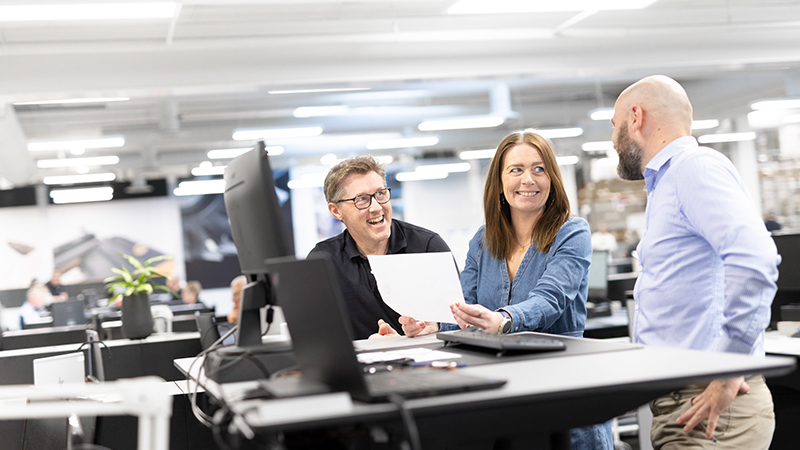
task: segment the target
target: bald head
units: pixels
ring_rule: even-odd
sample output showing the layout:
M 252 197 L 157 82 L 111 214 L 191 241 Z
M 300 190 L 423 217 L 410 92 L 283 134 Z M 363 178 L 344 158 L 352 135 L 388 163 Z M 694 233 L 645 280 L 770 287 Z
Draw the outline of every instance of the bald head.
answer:
M 682 86 L 673 79 L 662 75 L 657 75 L 644 78 L 625 89 L 620 95 L 617 101 L 617 107 L 626 112 L 635 105 L 639 106 L 668 134 L 678 134 L 685 136 L 691 134 L 692 114 L 692 106 L 686 93 Z

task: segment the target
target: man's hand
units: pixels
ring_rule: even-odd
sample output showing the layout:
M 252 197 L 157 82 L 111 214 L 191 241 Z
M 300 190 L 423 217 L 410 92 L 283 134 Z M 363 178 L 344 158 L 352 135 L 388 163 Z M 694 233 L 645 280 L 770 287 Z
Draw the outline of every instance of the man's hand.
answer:
M 431 322 L 419 321 L 407 316 L 400 316 L 399 321 L 401 324 L 405 335 L 409 337 L 415 337 L 437 332 L 439 329 L 439 322 Z
M 742 376 L 735 378 L 713 380 L 703 392 L 692 400 L 692 406 L 676 420 L 678 425 L 685 423 L 684 431 L 688 432 L 695 428 L 703 419 L 708 418 L 708 422 L 706 430 L 706 439 L 711 439 L 719 418 L 721 414 L 735 398 L 740 393 L 747 393 L 750 389 Z
M 399 333 L 395 330 L 387 323 L 383 320 L 379 318 L 378 325 L 378 332 L 371 335 L 367 338 L 370 339 L 391 336 L 399 336 Z

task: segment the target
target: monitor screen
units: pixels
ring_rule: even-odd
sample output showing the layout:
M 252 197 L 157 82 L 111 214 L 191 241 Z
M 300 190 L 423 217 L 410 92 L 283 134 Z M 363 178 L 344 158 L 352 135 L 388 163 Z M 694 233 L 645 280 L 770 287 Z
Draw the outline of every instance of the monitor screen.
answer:
M 772 236 L 781 257 L 781 262 L 778 267 L 779 275 L 777 282 L 778 290 L 800 290 L 800 279 L 797 275 L 800 271 L 800 234 L 776 234 Z
M 261 323 L 260 308 L 274 303 L 272 288 L 269 282 L 265 261 L 269 259 L 288 256 L 293 256 L 293 250 L 276 191 L 273 174 L 264 142 L 259 140 L 252 150 L 241 155 L 229 163 L 224 174 L 225 184 L 224 201 L 239 262 L 242 273 L 248 276 L 250 282 L 243 290 L 240 302 L 236 344 L 241 347 L 261 346 Z
M 589 271 L 588 289 L 589 287 L 588 298 L 591 301 L 606 301 L 608 293 L 608 259 L 609 255 L 607 251 L 594 251 L 592 254 L 592 259 Z
M 256 276 L 265 272 L 264 261 L 268 258 L 290 256 L 294 254 L 276 192 L 272 171 L 264 142 L 259 140 L 253 150 L 241 155 L 229 163 L 224 173 L 225 184 L 224 201 L 242 273 Z

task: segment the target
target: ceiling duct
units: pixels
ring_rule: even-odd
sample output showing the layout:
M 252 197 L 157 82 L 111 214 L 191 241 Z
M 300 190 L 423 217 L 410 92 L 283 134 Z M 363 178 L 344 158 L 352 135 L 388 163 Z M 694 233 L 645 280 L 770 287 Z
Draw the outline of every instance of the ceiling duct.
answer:
M 33 159 L 27 149 L 27 139 L 17 118 L 14 107 L 10 104 L 0 103 L 0 175 L 14 186 L 24 185 L 29 183 L 34 171 Z

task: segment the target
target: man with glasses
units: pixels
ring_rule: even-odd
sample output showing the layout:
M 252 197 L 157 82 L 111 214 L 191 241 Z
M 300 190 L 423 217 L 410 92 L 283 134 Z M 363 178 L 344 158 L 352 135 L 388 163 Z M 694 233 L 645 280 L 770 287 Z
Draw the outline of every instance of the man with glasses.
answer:
M 318 243 L 311 253 L 324 252 L 330 255 L 336 269 L 338 278 L 351 320 L 355 339 L 364 339 L 378 332 L 381 325 L 390 326 L 396 330 L 403 329 L 398 321 L 399 315 L 383 302 L 366 256 L 405 253 L 450 252 L 449 247 L 439 235 L 429 230 L 398 220 L 392 220 L 391 189 L 386 186 L 385 171 L 372 156 L 357 156 L 342 161 L 330 170 L 324 182 L 324 191 L 330 213 L 345 224 L 346 229 L 343 233 Z

